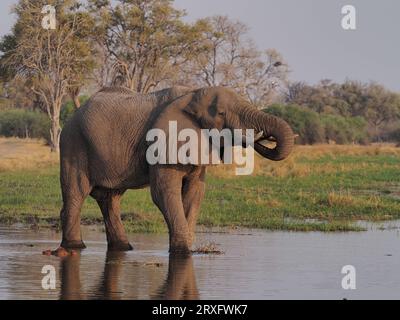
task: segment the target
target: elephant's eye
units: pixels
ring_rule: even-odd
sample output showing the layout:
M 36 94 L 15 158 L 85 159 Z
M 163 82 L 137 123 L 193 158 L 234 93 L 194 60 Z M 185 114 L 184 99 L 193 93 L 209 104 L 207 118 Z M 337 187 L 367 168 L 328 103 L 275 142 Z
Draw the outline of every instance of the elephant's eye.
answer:
M 218 115 L 223 116 L 225 115 L 225 111 L 220 111 L 219 110 Z

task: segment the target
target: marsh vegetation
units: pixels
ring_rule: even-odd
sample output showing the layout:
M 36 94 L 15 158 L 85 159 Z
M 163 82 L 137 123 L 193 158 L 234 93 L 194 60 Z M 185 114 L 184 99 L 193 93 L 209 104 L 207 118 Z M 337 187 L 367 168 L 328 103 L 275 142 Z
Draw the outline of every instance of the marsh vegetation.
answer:
M 364 230 L 355 222 L 359 220 L 380 221 L 400 218 L 400 149 L 388 144 L 366 146 L 351 145 L 347 146 L 333 145 L 297 146 L 292 155 L 284 162 L 272 162 L 256 157 L 254 174 L 250 176 L 236 177 L 234 167 L 224 165 L 212 167 L 208 171 L 206 197 L 201 209 L 199 224 L 208 227 L 226 227 L 230 228 L 243 227 L 276 230 L 305 231 L 345 231 Z M 58 157 L 50 153 L 44 143 L 37 140 L 0 138 L 0 222 L 8 224 L 23 223 L 38 227 L 59 227 L 59 213 L 61 206 L 59 179 Z M 166 227 L 162 216 L 151 200 L 148 189 L 128 191 L 122 201 L 122 217 L 128 232 L 166 232 Z M 87 199 L 82 212 L 84 224 L 102 224 L 102 217 L 97 205 L 93 199 Z

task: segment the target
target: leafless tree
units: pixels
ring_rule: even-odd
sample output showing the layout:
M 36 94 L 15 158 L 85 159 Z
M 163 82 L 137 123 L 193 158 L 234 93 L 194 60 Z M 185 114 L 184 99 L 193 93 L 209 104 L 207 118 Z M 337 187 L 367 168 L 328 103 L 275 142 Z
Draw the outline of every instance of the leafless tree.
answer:
M 191 81 L 200 86 L 229 86 L 234 88 L 241 94 L 257 105 L 269 104 L 279 92 L 279 88 L 284 86 L 287 77 L 288 69 L 286 65 L 282 61 L 281 55 L 275 50 L 259 51 L 254 44 L 248 37 L 248 28 L 240 22 L 231 20 L 225 16 L 216 16 L 205 20 L 211 28 L 205 34 L 205 46 L 207 50 L 193 58 L 184 69 L 189 82 Z

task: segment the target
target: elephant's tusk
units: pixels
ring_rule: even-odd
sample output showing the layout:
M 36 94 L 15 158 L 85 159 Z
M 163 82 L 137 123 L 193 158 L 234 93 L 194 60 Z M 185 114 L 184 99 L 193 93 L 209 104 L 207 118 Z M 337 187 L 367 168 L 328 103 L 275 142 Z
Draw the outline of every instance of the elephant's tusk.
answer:
M 254 138 L 254 143 L 261 140 L 263 137 L 264 133 L 265 132 L 261 131 L 255 135 Z M 243 135 L 242 138 L 242 143 L 243 147 L 246 147 L 247 140 L 247 136 L 245 135 Z
M 254 138 L 254 142 L 256 142 L 262 139 L 263 137 L 264 133 L 265 132 L 261 131 L 260 132 L 256 134 Z

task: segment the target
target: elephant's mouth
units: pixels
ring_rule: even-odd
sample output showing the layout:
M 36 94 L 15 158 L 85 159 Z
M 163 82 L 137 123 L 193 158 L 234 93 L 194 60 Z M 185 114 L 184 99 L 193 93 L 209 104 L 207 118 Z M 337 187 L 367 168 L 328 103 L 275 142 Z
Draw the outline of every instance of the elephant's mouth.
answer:
M 259 153 L 264 156 L 266 154 L 270 155 L 269 154 L 274 151 L 277 147 L 277 140 L 274 136 L 265 137 L 263 131 L 257 133 L 254 138 L 254 149 Z M 245 147 L 246 140 L 246 136 L 243 136 L 243 146 Z
M 271 137 L 269 138 L 264 138 L 261 140 L 255 142 L 255 144 L 262 148 L 267 148 L 271 150 L 275 149 L 277 146 L 277 142 L 275 138 Z
M 280 158 L 279 155 L 280 152 L 277 140 L 274 136 L 264 137 L 264 136 L 254 141 L 254 150 L 262 156 L 269 159 L 276 159 Z

